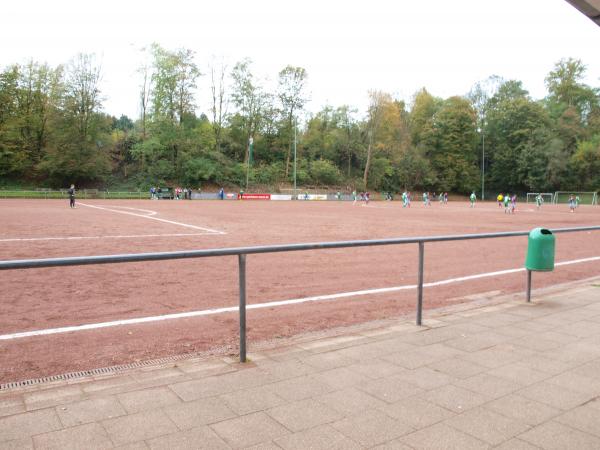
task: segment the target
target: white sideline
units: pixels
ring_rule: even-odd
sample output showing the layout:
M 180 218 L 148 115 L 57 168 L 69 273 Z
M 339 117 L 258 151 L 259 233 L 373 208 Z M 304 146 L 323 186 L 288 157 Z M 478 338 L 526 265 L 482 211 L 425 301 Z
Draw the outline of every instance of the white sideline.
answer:
M 0 239 L 0 242 L 9 242 L 32 241 L 68 240 L 102 239 L 115 238 L 135 238 L 158 237 L 172 237 L 195 236 L 216 235 L 212 232 L 205 232 L 203 233 L 181 233 L 159 234 L 122 235 L 89 236 L 52 237 L 24 238 L 12 238 Z
M 22 338 L 104 328 L 125 325 L 130 325 L 169 320 L 205 316 L 238 311 L 238 306 L 204 310 L 128 319 L 106 322 L 31 331 L 0 335 L 0 340 L 12 340 Z M 418 288 L 416 284 L 383 288 L 363 290 L 294 299 L 247 305 L 247 310 L 289 305 L 315 301 L 325 301 L 358 296 L 386 293 Z M 424 283 L 423 287 L 433 287 L 477 279 L 525 271 L 525 268 L 517 268 L 448 279 L 435 282 Z M 600 260 L 600 256 L 560 262 L 554 266 L 561 266 L 588 262 Z
M 226 234 L 225 232 L 221 231 L 189 224 L 168 220 L 155 217 L 151 215 L 138 214 L 136 213 L 114 209 L 78 202 L 77 204 L 79 205 L 97 209 L 109 211 L 124 214 L 130 215 L 147 219 L 153 220 L 185 227 L 203 231 L 210 232 L 216 234 Z M 134 208 L 127 208 L 130 209 L 136 209 Z

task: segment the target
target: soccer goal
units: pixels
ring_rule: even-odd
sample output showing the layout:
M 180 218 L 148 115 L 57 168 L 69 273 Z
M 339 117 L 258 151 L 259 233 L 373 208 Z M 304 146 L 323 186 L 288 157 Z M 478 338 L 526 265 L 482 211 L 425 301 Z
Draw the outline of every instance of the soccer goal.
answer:
M 549 204 L 553 202 L 554 193 L 529 193 L 528 191 L 526 201 L 528 203 L 536 203 L 536 196 L 541 195 L 543 202 L 543 203 L 547 203 Z
M 588 192 L 566 191 L 558 191 L 554 193 L 553 203 L 558 204 L 563 203 L 568 203 L 571 195 L 579 198 L 579 204 L 596 205 L 598 204 L 598 192 Z

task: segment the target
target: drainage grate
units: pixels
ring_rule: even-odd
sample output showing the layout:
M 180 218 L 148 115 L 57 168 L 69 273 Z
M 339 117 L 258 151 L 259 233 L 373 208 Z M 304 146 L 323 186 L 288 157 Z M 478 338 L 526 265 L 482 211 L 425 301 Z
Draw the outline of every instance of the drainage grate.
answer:
M 211 356 L 226 354 L 231 352 L 231 347 L 227 347 L 219 350 L 201 353 L 177 355 L 155 359 L 107 367 L 67 373 L 38 378 L 0 384 L 0 391 L 32 386 L 59 381 L 65 381 L 93 376 L 111 374 L 117 374 L 128 370 L 157 365 L 162 365 L 193 358 L 207 358 Z

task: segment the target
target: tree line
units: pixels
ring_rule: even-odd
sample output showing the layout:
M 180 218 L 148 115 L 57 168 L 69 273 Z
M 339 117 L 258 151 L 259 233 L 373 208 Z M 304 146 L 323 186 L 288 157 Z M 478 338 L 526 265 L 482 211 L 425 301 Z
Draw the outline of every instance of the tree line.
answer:
M 316 113 L 308 113 L 308 74 L 303 67 L 286 66 L 277 75 L 277 87 L 271 92 L 253 71 L 251 59 L 242 60 L 230 67 L 215 58 L 202 73 L 190 49 L 168 50 L 155 43 L 147 50 L 148 62 L 139 68 L 139 118 L 114 117 L 102 111 L 101 69 L 93 55 L 79 54 L 70 63 L 54 67 L 34 61 L 2 68 L 0 80 L 0 183 L 56 187 L 72 184 L 90 187 L 123 186 L 145 189 L 151 185 L 223 185 L 235 188 L 248 185 L 274 188 L 293 183 L 295 152 L 297 163 L 296 178 L 299 186 L 320 185 L 399 192 L 405 189 L 459 192 L 479 191 L 483 180 L 487 191 L 511 191 L 600 190 L 600 89 L 584 84 L 585 64 L 573 58 L 560 60 L 545 78 L 547 96 L 540 100 L 532 99 L 520 80 L 507 80 L 494 76 L 475 84 L 468 94 L 444 99 L 433 96 L 424 88 L 415 93 L 409 104 L 383 91 L 369 91 L 369 106 L 363 113 L 348 105 L 326 106 Z M 210 105 L 198 105 L 198 80 L 205 80 L 209 86 Z M 198 114 L 199 106 L 208 113 Z

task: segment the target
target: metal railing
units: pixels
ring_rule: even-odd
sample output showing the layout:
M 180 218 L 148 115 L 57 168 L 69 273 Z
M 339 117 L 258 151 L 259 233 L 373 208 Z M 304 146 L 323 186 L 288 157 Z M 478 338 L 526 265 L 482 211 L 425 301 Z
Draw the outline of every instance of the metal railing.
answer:
M 240 362 L 246 362 L 246 256 L 252 254 L 277 253 L 284 252 L 331 249 L 409 244 L 419 244 L 416 325 L 422 325 L 424 262 L 424 251 L 425 243 L 513 237 L 525 236 L 530 235 L 528 231 L 490 233 L 399 238 L 374 240 L 365 240 L 275 245 L 184 251 L 108 255 L 58 258 L 14 260 L 0 261 L 0 270 L 25 269 L 83 265 L 107 264 L 194 258 L 205 257 L 238 256 L 239 278 Z M 593 231 L 600 231 L 600 226 L 588 226 L 584 227 L 549 229 L 554 233 Z M 528 270 L 528 301 L 531 284 L 531 272 Z
M 5 199 L 68 199 L 68 192 L 66 189 L 60 190 L 0 190 L 0 198 Z M 76 195 L 77 199 L 150 199 L 150 193 L 143 191 L 118 191 L 84 190 L 77 190 Z

